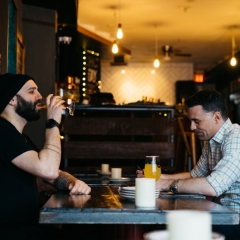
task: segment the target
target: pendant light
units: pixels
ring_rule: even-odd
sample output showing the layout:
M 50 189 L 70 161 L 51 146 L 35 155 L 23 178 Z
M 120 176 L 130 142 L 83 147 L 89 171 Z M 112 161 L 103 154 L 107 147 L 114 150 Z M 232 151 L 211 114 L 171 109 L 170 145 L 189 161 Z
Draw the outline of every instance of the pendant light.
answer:
M 113 41 L 112 50 L 113 55 L 114 54 L 118 53 L 118 48 L 117 41 L 115 40 Z M 115 22 L 114 26 L 117 26 L 115 25 L 116 23 L 116 8 L 114 8 L 114 24 Z M 115 33 L 115 30 L 114 31 Z
M 156 27 L 156 31 L 155 46 L 155 59 L 153 64 L 155 68 L 158 68 L 160 65 L 160 63 L 158 55 L 158 45 L 157 30 L 157 26 L 154 27 Z
M 118 46 L 116 40 L 114 40 L 112 47 L 112 53 L 116 54 L 117 52 L 118 54 Z
M 122 39 L 123 38 L 123 34 L 121 20 L 121 0 L 119 0 L 119 21 L 118 25 L 117 34 L 116 35 L 117 39 Z
M 230 60 L 230 65 L 234 67 L 235 66 L 237 65 L 237 61 L 235 57 L 235 53 L 236 45 L 234 36 L 233 32 L 233 28 L 232 30 L 232 56 Z

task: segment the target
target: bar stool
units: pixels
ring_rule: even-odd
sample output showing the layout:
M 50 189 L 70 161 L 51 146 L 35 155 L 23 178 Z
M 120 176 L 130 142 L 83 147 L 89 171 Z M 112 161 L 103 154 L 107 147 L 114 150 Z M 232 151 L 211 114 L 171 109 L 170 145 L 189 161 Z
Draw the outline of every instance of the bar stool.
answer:
M 177 147 L 177 151 L 179 151 L 181 138 L 183 139 L 185 147 L 185 157 L 184 166 L 188 166 L 187 167 L 187 169 L 184 167 L 184 170 L 191 171 L 192 168 L 196 166 L 197 161 L 196 144 L 196 136 L 194 132 L 185 132 L 182 123 L 182 117 L 178 117 L 178 122 L 180 129 L 180 134 L 178 137 Z

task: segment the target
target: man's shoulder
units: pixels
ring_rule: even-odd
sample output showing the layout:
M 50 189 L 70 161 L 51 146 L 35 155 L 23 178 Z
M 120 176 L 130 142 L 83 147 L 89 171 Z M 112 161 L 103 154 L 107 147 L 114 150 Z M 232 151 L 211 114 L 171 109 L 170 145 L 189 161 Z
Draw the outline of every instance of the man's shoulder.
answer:
M 3 137 L 7 135 L 5 134 L 9 134 L 18 132 L 16 128 L 8 121 L 1 117 L 0 118 L 0 130 L 1 134 Z
M 240 141 L 240 129 L 240 125 L 235 123 L 233 124 L 232 124 L 227 128 L 225 129 L 224 134 L 224 138 L 231 139 L 231 138 L 238 139 L 239 139 L 238 141 Z

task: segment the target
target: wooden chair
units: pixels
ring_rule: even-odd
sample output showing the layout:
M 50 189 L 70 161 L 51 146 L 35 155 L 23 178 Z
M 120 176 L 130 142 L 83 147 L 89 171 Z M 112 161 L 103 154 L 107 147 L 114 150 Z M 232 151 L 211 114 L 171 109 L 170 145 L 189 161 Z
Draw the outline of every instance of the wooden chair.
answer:
M 178 122 L 180 130 L 180 134 L 179 135 L 177 145 L 177 153 L 180 149 L 179 148 L 180 138 L 182 138 L 184 142 L 186 152 L 184 164 L 185 168 L 184 170 L 186 171 L 190 171 L 192 168 L 196 166 L 197 160 L 196 140 L 195 132 L 185 131 L 182 122 L 183 117 L 178 117 Z
M 133 160 L 142 160 L 144 164 L 145 155 L 160 155 L 161 165 L 163 170 L 173 172 L 175 167 L 174 160 L 175 149 L 174 138 L 176 119 L 172 118 L 158 117 L 160 118 L 136 118 L 88 117 L 73 117 L 69 116 L 64 119 L 63 123 L 64 131 L 63 152 L 64 168 L 68 167 L 72 160 L 78 161 L 80 166 L 84 164 L 87 161 L 91 165 L 91 160 L 98 161 L 98 166 L 100 166 L 104 161 L 111 160 L 120 166 L 125 160 L 136 169 L 136 165 L 130 161 Z

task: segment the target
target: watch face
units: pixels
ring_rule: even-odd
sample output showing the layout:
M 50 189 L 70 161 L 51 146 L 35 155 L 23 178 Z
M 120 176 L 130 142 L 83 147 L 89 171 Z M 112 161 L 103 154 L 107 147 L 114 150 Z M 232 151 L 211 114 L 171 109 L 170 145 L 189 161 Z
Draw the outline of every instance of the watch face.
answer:
M 171 191 L 172 193 L 177 194 L 178 192 L 176 186 L 173 186 L 171 189 Z
M 178 193 L 178 189 L 177 184 L 178 180 L 174 180 L 170 187 L 170 190 L 173 194 L 177 194 Z
M 47 120 L 46 124 L 46 128 L 50 128 L 57 127 L 59 128 L 59 124 L 53 119 L 48 119 L 50 120 Z

